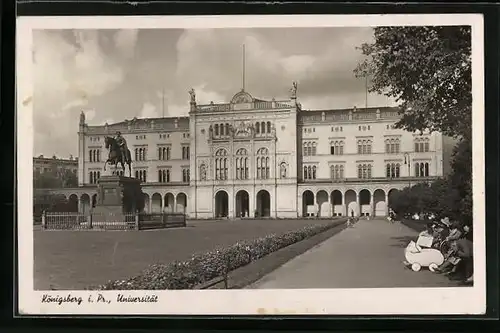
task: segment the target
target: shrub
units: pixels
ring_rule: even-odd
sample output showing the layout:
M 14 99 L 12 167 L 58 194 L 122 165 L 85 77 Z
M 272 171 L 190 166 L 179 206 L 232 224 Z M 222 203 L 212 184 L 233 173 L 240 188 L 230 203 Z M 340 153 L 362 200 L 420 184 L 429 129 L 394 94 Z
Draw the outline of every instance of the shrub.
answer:
M 271 234 L 257 239 L 239 242 L 226 248 L 218 248 L 202 254 L 195 254 L 187 261 L 177 261 L 166 264 L 154 264 L 137 276 L 126 280 L 110 281 L 104 285 L 86 288 L 92 290 L 155 290 L 178 289 L 191 289 L 197 285 L 223 275 L 226 270 L 233 270 L 246 265 L 255 260 L 290 245 L 325 231 L 340 224 L 339 222 L 331 222 L 327 224 L 306 227 L 280 235 Z

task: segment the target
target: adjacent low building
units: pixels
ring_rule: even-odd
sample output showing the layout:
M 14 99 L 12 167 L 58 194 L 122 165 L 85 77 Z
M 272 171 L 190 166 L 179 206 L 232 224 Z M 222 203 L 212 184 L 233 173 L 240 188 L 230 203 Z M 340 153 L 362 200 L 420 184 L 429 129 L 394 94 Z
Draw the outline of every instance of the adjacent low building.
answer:
M 67 198 L 80 202 L 80 210 L 87 210 L 95 195 L 97 181 L 104 172 L 104 165 L 108 152 L 104 146 L 105 136 L 114 136 L 119 130 L 127 141 L 133 159 L 132 176 L 141 179 L 145 198 L 146 210 L 150 212 L 184 212 L 191 218 L 205 219 L 220 217 L 258 217 L 293 218 L 310 215 L 327 216 L 363 215 L 368 216 L 387 216 L 389 196 L 392 191 L 423 181 L 430 181 L 447 174 L 453 142 L 439 133 L 412 133 L 393 127 L 400 117 L 396 108 L 385 107 L 318 110 L 304 110 L 297 99 L 295 85 L 288 100 L 261 100 L 242 90 L 226 103 L 199 104 L 192 89 L 188 117 L 129 119 L 119 123 L 88 126 L 83 111 L 80 117 L 78 136 L 78 171 L 79 189 L 64 190 Z M 120 167 L 116 172 L 124 174 Z

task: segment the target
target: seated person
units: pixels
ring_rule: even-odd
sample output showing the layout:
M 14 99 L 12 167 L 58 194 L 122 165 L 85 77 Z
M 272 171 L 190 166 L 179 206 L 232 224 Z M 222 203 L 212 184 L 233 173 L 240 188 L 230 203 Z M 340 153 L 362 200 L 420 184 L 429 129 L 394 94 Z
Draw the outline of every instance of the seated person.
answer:
M 454 252 L 454 256 L 458 259 L 455 260 L 455 266 L 450 274 L 451 280 L 460 280 L 469 283 L 473 281 L 473 245 L 471 241 L 465 238 L 460 238 L 460 239 L 452 243 L 452 248 Z
M 445 241 L 450 242 L 460 239 L 462 237 L 463 233 L 459 224 L 457 221 L 454 221 L 451 226 L 449 235 L 446 237 Z

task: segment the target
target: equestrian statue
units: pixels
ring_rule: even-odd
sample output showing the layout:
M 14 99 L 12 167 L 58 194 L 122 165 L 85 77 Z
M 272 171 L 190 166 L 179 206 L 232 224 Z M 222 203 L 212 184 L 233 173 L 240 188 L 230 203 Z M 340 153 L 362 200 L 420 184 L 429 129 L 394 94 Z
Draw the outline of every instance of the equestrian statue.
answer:
M 120 163 L 125 174 L 125 164 L 128 164 L 129 174 L 131 178 L 131 164 L 132 162 L 130 150 L 127 147 L 126 141 L 118 130 L 115 137 L 105 137 L 105 146 L 109 151 L 108 158 L 104 165 L 104 170 L 106 170 L 106 166 L 108 163 L 115 166 L 115 171 L 119 162 Z

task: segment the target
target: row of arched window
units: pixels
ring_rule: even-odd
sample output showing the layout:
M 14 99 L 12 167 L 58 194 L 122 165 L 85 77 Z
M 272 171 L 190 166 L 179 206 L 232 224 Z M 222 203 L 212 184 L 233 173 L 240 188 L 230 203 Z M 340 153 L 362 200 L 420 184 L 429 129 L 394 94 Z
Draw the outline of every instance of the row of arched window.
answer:
M 397 138 L 392 138 L 390 139 L 386 139 L 385 141 L 386 153 L 392 154 L 399 153 L 400 153 L 400 140 Z
M 227 180 L 228 176 L 228 162 L 227 151 L 223 149 L 220 149 L 216 152 L 215 157 L 215 179 L 218 180 Z
M 344 141 L 342 140 L 335 140 L 337 141 L 332 141 L 330 144 L 330 151 L 331 155 L 343 155 L 344 153 Z
M 100 171 L 90 171 L 89 174 L 89 183 L 92 184 L 97 184 L 97 182 L 100 177 Z
M 256 164 L 256 179 L 268 179 L 270 176 L 270 163 L 267 148 L 261 148 L 257 151 Z M 229 163 L 227 151 L 224 149 L 219 149 L 215 155 L 215 180 L 228 180 L 228 171 Z M 246 149 L 240 148 L 236 153 L 236 179 L 249 179 L 249 158 Z M 200 169 L 201 177 L 202 179 L 206 179 L 206 170 L 203 165 L 203 169 Z
M 219 137 L 229 136 L 230 134 L 230 127 L 229 123 L 224 123 L 226 124 L 220 123 L 222 124 L 215 124 L 214 127 L 214 136 Z
M 358 178 L 363 179 L 367 179 L 372 178 L 372 165 L 370 164 L 359 164 L 358 167 Z
M 303 156 L 315 156 L 316 154 L 316 142 L 312 141 L 307 141 L 303 143 Z
M 272 127 L 271 122 L 267 121 L 268 122 L 256 122 L 255 125 L 255 132 L 258 136 L 258 134 L 262 134 L 271 133 L 272 131 Z
M 344 179 L 344 165 L 333 165 L 331 166 L 330 167 L 330 175 L 331 179 L 337 180 Z
M 244 180 L 249 179 L 249 159 L 247 155 L 247 150 L 243 148 L 240 148 L 236 153 L 236 162 L 235 160 L 236 168 L 236 179 L 240 180 Z
M 92 149 L 90 150 L 89 151 L 89 162 L 100 162 L 101 160 L 101 150 L 99 149 Z
M 166 183 L 170 182 L 170 169 L 161 169 L 159 170 L 158 171 L 158 182 L 161 183 Z
M 304 180 L 309 180 L 316 179 L 316 172 L 317 168 L 314 164 L 313 166 L 309 165 L 310 166 L 304 166 L 303 169 L 303 176 Z
M 136 179 L 140 179 L 143 182 L 147 182 L 147 170 L 136 170 L 135 173 L 135 177 Z
M 430 142 L 429 138 L 419 138 L 417 139 L 416 139 L 414 144 L 415 146 L 415 152 L 429 152 L 429 142 Z
M 415 177 L 429 177 L 429 163 L 427 162 L 419 162 L 415 163 Z
M 147 149 L 146 147 L 142 147 L 140 148 L 135 148 L 135 161 L 146 161 L 147 159 Z
M 371 154 L 372 150 L 372 141 L 370 140 L 358 140 L 357 142 L 358 150 L 358 154 Z
M 386 177 L 389 178 L 399 178 L 400 176 L 400 164 L 398 163 L 388 163 L 386 166 Z
M 161 160 L 170 160 L 171 156 L 171 147 L 166 146 L 168 147 L 162 146 L 164 147 L 158 147 L 158 159 Z

